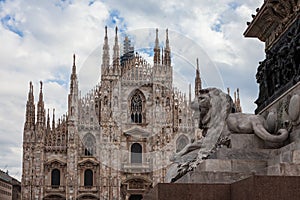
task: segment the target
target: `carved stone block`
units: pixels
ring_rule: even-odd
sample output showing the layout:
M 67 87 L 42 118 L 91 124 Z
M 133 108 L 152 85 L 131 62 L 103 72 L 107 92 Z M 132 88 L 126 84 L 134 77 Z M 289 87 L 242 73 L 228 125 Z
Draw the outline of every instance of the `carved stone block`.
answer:
M 231 137 L 231 148 L 236 149 L 254 148 L 263 148 L 264 146 L 264 142 L 255 135 L 253 134 L 233 134 L 229 137 Z
M 258 172 L 265 169 L 267 167 L 267 163 L 266 161 L 250 160 L 232 160 L 232 171 L 235 172 Z
M 300 164 L 300 150 L 294 150 L 292 156 L 292 162 L 296 164 Z
M 232 171 L 231 161 L 229 160 L 210 159 L 209 159 L 208 160 L 204 160 L 204 161 L 200 163 L 196 170 L 197 171 L 211 171 L 218 172 L 216 171 L 224 172 L 228 172 Z

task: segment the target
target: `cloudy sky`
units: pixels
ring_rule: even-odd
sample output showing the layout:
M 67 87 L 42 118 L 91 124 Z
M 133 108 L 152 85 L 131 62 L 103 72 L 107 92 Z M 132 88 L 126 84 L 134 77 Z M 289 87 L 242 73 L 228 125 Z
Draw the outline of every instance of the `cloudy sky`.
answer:
M 36 101 L 38 96 L 38 83 L 41 79 L 44 83 L 44 96 L 46 108 L 56 108 L 58 117 L 66 112 L 69 77 L 72 64 L 72 53 L 76 54 L 76 60 L 79 76 L 80 87 L 84 93 L 98 82 L 100 73 L 101 53 L 105 25 L 107 25 L 111 44 L 114 36 L 114 27 L 118 25 L 120 33 L 120 42 L 125 34 L 131 36 L 137 50 L 148 59 L 151 59 L 151 49 L 153 48 L 155 28 L 159 28 L 161 45 L 163 46 L 164 36 L 164 30 L 168 27 L 171 47 L 173 51 L 174 81 L 175 86 L 183 90 L 187 89 L 189 83 L 193 83 L 196 56 L 200 58 L 200 67 L 204 87 L 217 86 L 223 89 L 230 87 L 232 92 L 235 88 L 240 88 L 240 94 L 243 111 L 253 113 L 256 107 L 254 103 L 258 92 L 255 75 L 258 62 L 264 58 L 263 44 L 256 39 L 243 38 L 243 33 L 246 28 L 246 22 L 251 20 L 251 14 L 255 14 L 255 9 L 262 5 L 263 0 L 192 0 L 184 1 L 180 0 L 166 1 L 155 0 L 143 1 L 123 0 L 125 1 L 109 0 L 96 1 L 88 0 L 75 1 L 71 0 L 0 0 L 0 92 L 1 96 L 0 107 L 0 169 L 9 171 L 12 176 L 21 178 L 22 142 L 22 136 L 29 81 L 33 81 Z

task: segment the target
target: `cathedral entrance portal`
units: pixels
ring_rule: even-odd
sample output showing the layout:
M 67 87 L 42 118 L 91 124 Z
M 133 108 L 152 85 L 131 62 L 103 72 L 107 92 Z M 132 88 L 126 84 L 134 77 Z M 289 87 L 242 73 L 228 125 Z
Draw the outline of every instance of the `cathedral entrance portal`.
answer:
M 122 182 L 121 186 L 121 190 L 123 195 L 123 199 L 126 200 L 140 200 L 143 198 L 143 194 L 147 193 L 151 187 L 152 185 L 151 181 L 145 178 L 141 177 L 132 177 Z
M 141 195 L 136 195 L 134 194 L 130 196 L 129 199 L 130 200 L 140 200 L 144 197 Z

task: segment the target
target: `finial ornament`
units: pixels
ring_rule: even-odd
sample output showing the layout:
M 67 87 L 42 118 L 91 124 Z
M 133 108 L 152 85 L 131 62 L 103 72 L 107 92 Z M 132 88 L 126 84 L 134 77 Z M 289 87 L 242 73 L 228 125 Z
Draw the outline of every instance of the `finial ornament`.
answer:
M 166 30 L 166 38 L 168 41 L 168 27 Z
M 169 44 L 168 32 L 168 29 L 166 29 L 166 48 L 169 52 L 170 49 Z
M 76 68 L 75 61 L 76 57 L 74 53 L 73 56 L 73 60 L 72 73 L 73 75 L 76 74 Z
M 31 81 L 30 80 L 29 87 L 29 93 L 32 93 L 33 91 L 33 86 Z
M 156 35 L 155 44 L 155 48 L 159 48 L 159 44 L 158 33 L 158 28 L 156 28 Z
M 75 65 L 75 54 L 73 54 L 73 65 Z
M 40 91 L 42 91 L 42 87 L 43 83 L 44 82 L 40 81 Z

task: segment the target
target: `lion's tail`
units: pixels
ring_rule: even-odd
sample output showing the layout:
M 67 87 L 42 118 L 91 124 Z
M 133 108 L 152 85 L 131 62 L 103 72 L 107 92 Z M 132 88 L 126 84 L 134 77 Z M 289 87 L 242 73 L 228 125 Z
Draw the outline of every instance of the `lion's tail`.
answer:
M 279 129 L 278 132 L 280 134 L 276 135 L 273 135 L 268 132 L 263 125 L 259 123 L 255 123 L 254 125 L 253 123 L 253 129 L 255 134 L 260 138 L 265 141 L 276 143 L 282 142 L 286 140 L 288 138 L 289 134 L 287 130 L 285 129 Z

